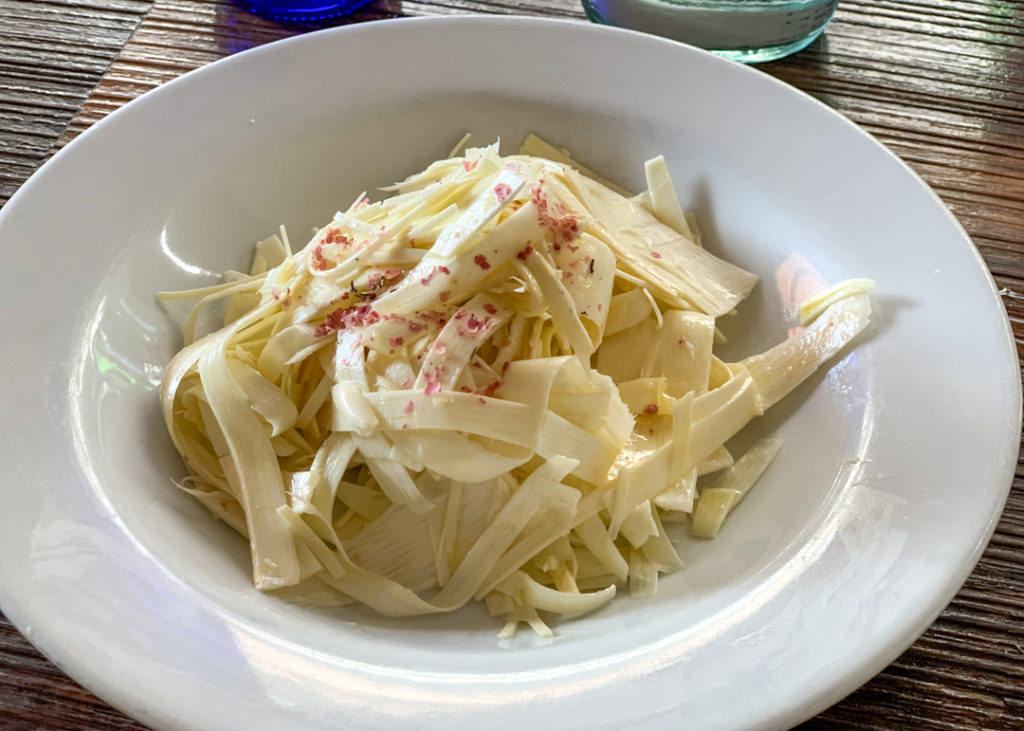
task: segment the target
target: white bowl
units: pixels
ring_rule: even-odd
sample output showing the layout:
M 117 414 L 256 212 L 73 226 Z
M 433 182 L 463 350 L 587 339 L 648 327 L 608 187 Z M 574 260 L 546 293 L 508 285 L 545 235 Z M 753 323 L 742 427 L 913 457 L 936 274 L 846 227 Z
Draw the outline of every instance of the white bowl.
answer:
M 0 214 L 3 248 L 0 396 L 5 422 L 0 540 L 2 609 L 55 663 L 110 702 L 156 727 L 192 729 L 392 728 L 399 727 L 773 728 L 793 724 L 838 700 L 892 660 L 931 622 L 965 579 L 992 532 L 1007 493 L 1019 445 L 1020 385 L 1015 348 L 994 286 L 969 239 L 930 189 L 869 136 L 814 100 L 758 72 L 678 44 L 621 30 L 545 20 L 463 18 L 381 22 L 324 31 L 239 54 L 157 89 L 97 125 L 40 169 Z M 501 648 L 491 619 L 474 608 L 443 617 L 390 621 L 359 609 L 308 610 L 261 595 L 251 587 L 246 545 L 170 484 L 184 472 L 159 418 L 155 386 L 180 337 L 153 292 L 210 282 L 210 273 L 242 266 L 253 242 L 285 223 L 295 235 L 327 219 L 361 190 L 387 184 L 441 156 L 468 129 L 480 143 L 499 136 L 513 146 L 530 130 L 571 149 L 580 161 L 628 187 L 640 187 L 643 159 L 665 154 L 684 200 L 699 216 L 712 249 L 764 277 L 732 327 L 734 352 L 751 353 L 784 338 L 788 324 L 776 277 L 800 255 L 804 276 L 830 281 L 861 275 L 879 280 L 875 324 L 849 355 L 802 388 L 757 425 L 787 437 L 783 454 L 713 543 L 680 543 L 687 568 L 663 580 L 654 599 L 618 599 L 596 615 L 557 625 L 558 639 L 544 644 L 524 635 Z

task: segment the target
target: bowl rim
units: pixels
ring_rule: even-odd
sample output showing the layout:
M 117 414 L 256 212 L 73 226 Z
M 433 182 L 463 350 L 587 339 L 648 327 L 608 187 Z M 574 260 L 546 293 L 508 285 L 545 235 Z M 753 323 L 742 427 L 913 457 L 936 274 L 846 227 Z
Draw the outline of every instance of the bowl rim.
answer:
M 704 58 L 705 62 L 735 69 L 735 73 L 759 73 L 752 69 L 684 44 L 625 29 L 582 23 L 577 20 L 518 16 L 469 15 L 385 19 L 323 29 L 276 41 L 229 56 L 186 73 L 126 103 L 90 127 L 38 168 L 0 211 L 0 230 L 38 186 L 45 186 L 49 175 L 59 173 L 61 162 L 102 134 L 112 125 L 144 104 L 159 103 L 197 78 L 213 75 L 254 58 L 283 53 L 282 49 L 311 42 L 310 37 L 382 33 L 382 28 L 412 25 L 423 28 L 457 26 L 501 27 L 509 32 L 526 32 L 537 26 L 563 27 L 568 32 L 632 38 L 632 42 L 668 45 L 689 54 Z M 977 527 L 957 571 L 921 605 L 912 620 L 903 622 L 898 642 L 876 645 L 869 651 L 860 650 L 839 682 L 826 683 L 786 706 L 776 707 L 764 721 L 770 726 L 786 726 L 800 722 L 848 695 L 894 660 L 922 634 L 955 595 L 973 569 L 992 536 L 1009 493 L 1017 462 L 1017 449 L 1008 449 L 1000 471 L 1005 489 L 992 497 L 994 509 L 987 524 Z M 65 633 L 43 625 L 34 625 L 15 588 L 0 584 L 0 607 L 10 620 L 40 651 L 81 684 L 111 704 L 143 722 L 172 727 L 180 720 L 168 707 L 156 708 L 142 696 L 92 668 L 91 657 L 80 646 L 69 652 L 59 645 Z M 787 94 L 809 101 L 882 149 L 929 194 L 951 224 L 967 242 L 1001 312 L 1007 338 L 1003 343 L 1007 355 L 1011 355 L 1017 376 L 1010 398 L 1011 413 L 1021 414 L 1020 366 L 1012 346 L 1014 341 L 1009 319 L 998 297 L 996 284 L 982 257 L 959 221 L 926 182 L 908 165 L 865 130 L 819 100 L 775 78 L 763 74 L 763 83 L 774 85 Z M 1013 446 L 1020 443 L 1021 421 L 1016 420 Z

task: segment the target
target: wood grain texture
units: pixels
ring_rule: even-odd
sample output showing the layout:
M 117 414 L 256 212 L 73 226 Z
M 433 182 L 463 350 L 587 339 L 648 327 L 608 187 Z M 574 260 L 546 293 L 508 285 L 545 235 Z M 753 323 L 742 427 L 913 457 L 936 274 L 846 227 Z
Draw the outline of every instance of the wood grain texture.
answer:
M 57 137 L 76 113 L 151 4 L 151 0 L 86 1 L 82 0 L 0 0 L 0 160 L 0 205 L 8 198 L 45 158 Z
M 760 68 L 806 91 L 869 130 L 931 184 L 971 234 L 1002 291 L 1020 355 L 1024 359 L 1024 3 L 1001 0 L 844 0 L 825 37 L 801 54 Z M 0 0 L 0 202 L 36 166 L 74 110 L 80 110 L 58 141 L 62 145 L 99 118 L 151 88 L 220 57 L 305 30 L 261 21 L 222 0 L 158 0 L 119 55 L 115 34 L 119 19 L 136 17 L 149 3 L 131 0 L 51 1 Z M 1024 729 L 1024 464 L 1022 460 L 996 533 L 967 583 L 931 628 L 898 660 L 850 697 L 801 727 L 805 729 Z M 84 691 L 44 659 L 8 624 L 0 622 L 0 729 L 142 729 Z M 378 0 L 346 22 L 410 15 L 488 12 L 583 18 L 576 0 L 529 0 L 486 3 L 473 0 Z M 100 73 L 103 78 L 83 106 L 82 99 Z

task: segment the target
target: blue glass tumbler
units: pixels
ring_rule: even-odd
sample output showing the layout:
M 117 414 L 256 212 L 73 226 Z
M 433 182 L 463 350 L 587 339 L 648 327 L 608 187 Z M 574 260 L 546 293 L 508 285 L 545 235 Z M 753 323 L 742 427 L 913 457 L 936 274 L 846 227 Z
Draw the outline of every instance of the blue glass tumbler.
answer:
M 336 17 L 351 13 L 369 2 L 369 0 L 233 0 L 236 4 L 260 16 L 280 22 L 293 23 L 313 22 Z

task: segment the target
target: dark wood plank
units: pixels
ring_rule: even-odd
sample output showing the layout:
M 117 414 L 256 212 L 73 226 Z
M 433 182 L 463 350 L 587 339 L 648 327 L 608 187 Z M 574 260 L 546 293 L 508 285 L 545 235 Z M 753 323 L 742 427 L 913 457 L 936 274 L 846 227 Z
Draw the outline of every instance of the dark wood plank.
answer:
M 760 68 L 812 94 L 872 132 L 920 173 L 950 206 L 973 237 L 1003 292 L 1020 354 L 1024 358 L 1024 3 L 984 0 L 844 0 L 826 36 L 802 54 Z M 1024 729 L 1024 462 L 1020 462 L 1010 497 L 992 541 L 967 583 L 932 627 L 900 658 L 857 692 L 800 728 L 805 729 Z M 93 13 L 116 25 L 105 13 L 135 13 L 145 3 L 132 0 L 50 1 L 0 0 L 0 185 L 15 186 L 41 159 L 31 150 L 48 147 L 67 118 L 81 103 L 81 89 L 94 83 L 103 58 L 114 58 L 110 47 L 72 40 L 74 61 L 62 60 L 63 50 L 40 50 L 49 27 L 40 21 L 73 6 L 71 17 L 58 20 L 64 37 L 80 33 Z M 256 19 L 223 0 L 159 0 L 59 140 L 62 145 L 103 115 L 157 85 L 229 53 L 303 31 Z M 10 626 L 0 621 L 0 719 L 15 719 L 9 728 L 142 729 L 85 692 L 37 654 Z M 529 0 L 486 3 L 475 0 L 377 0 L 345 23 L 391 16 L 477 12 L 539 14 L 582 19 L 577 0 Z M 22 121 L 33 114 L 42 120 L 29 130 Z M 9 27 L 17 36 L 4 44 Z
M 0 0 L 0 131 L 0 206 L 47 156 L 55 140 L 81 106 L 116 54 L 128 39 L 152 0 L 94 0 Z

